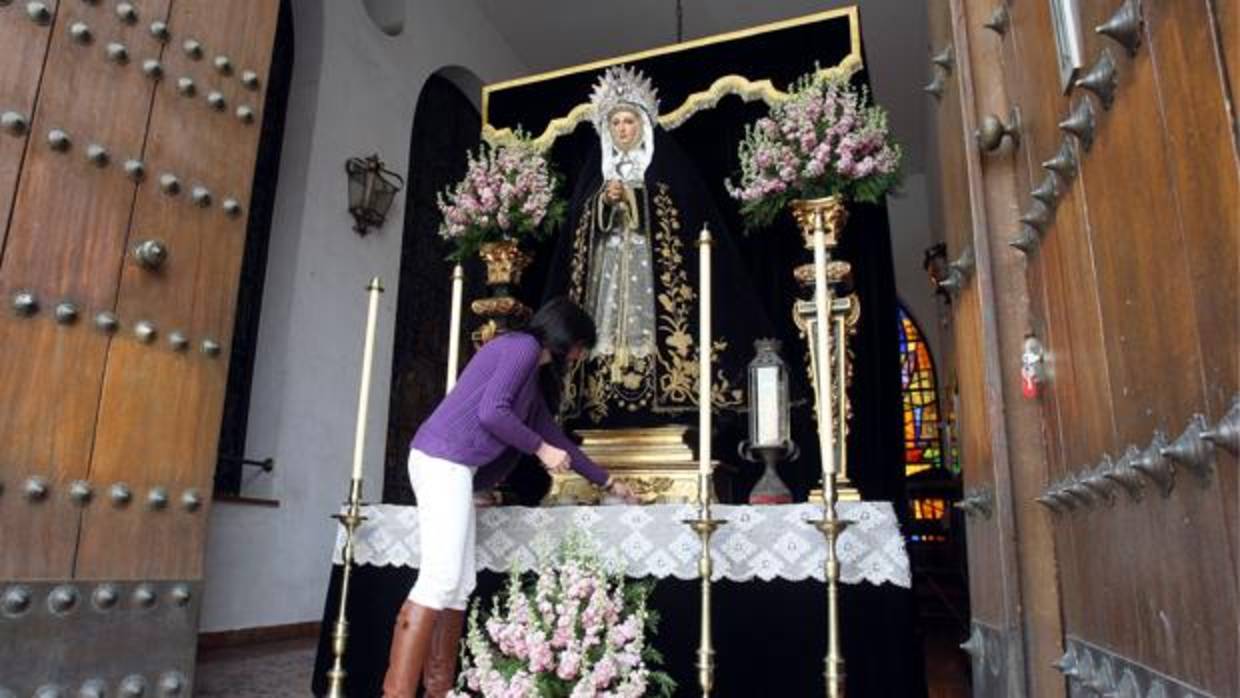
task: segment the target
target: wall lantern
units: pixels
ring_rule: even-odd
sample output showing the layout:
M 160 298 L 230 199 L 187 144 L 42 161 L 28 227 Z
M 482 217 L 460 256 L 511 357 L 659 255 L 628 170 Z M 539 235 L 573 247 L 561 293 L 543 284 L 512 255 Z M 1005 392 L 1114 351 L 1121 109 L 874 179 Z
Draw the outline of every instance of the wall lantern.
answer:
M 348 178 L 349 211 L 355 219 L 354 231 L 361 235 L 365 235 L 370 227 L 378 227 L 382 225 L 397 193 L 404 187 L 404 181 L 400 176 L 386 169 L 378 154 L 365 158 L 350 158 L 346 163 Z

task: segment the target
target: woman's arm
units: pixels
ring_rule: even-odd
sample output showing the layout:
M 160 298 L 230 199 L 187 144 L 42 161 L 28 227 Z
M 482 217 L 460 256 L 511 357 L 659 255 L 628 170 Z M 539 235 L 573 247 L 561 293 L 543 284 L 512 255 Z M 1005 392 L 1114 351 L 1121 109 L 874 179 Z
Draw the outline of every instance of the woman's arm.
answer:
M 572 469 L 596 485 L 604 486 L 611 480 L 608 471 L 588 457 L 563 431 L 551 415 L 543 399 L 539 396 L 536 400 L 533 427 L 543 440 L 569 453 Z

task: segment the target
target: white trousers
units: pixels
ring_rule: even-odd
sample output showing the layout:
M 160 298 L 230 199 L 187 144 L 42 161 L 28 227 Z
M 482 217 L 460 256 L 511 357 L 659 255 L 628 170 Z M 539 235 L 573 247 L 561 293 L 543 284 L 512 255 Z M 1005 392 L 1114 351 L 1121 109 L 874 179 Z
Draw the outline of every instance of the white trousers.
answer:
M 465 609 L 476 582 L 475 559 L 475 513 L 473 499 L 473 470 L 466 466 L 426 455 L 419 450 L 411 449 L 408 464 L 410 481 L 417 498 L 421 559 L 418 577 L 408 596 L 410 601 L 432 609 Z

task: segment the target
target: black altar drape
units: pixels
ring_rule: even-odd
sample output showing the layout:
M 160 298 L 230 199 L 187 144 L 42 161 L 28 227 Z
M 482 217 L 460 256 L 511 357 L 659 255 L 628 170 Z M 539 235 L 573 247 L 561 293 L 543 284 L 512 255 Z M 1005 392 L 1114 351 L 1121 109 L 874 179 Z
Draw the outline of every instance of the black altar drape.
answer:
M 753 698 L 757 696 L 796 698 L 824 695 L 823 660 L 826 650 L 826 586 L 816 581 L 753 581 L 747 582 L 722 581 L 713 585 L 713 641 L 716 651 L 715 691 L 716 698 Z M 851 698 L 923 698 L 927 692 L 916 637 L 904 631 L 913 596 L 904 588 L 860 584 L 841 587 L 841 641 L 844 647 L 847 695 Z M 393 620 L 418 572 L 406 567 L 378 567 L 365 565 L 354 568 L 349 599 L 349 642 L 345 660 L 347 696 L 371 698 L 382 694 L 381 686 L 387 662 Z M 696 672 L 700 584 L 697 580 L 664 579 L 657 582 L 650 603 L 660 613 L 661 623 L 653 642 L 665 658 L 664 668 L 678 683 L 677 698 L 701 695 Z M 339 597 L 340 567 L 334 568 L 325 606 L 311 690 L 316 697 L 326 693 L 326 672 L 332 666 L 331 637 Z M 507 575 L 483 571 L 476 594 L 486 600 L 499 590 Z

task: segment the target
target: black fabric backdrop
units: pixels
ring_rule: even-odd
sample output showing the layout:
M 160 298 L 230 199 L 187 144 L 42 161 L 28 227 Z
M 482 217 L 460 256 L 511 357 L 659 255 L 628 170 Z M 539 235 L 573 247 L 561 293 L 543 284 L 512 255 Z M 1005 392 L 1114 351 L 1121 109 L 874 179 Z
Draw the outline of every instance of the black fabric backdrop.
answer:
M 902 519 L 905 513 L 903 479 L 903 430 L 899 368 L 897 306 L 890 236 L 885 206 L 851 204 L 851 214 L 838 256 L 852 263 L 862 313 L 857 336 L 852 339 L 855 378 L 850 390 L 853 411 L 847 448 L 852 476 L 865 499 L 892 501 Z M 794 396 L 809 396 L 806 347 L 792 323 L 791 303 L 798 290 L 790 272 L 795 265 L 811 260 L 789 215 L 768 228 L 744 234 L 738 207 L 728 196 L 722 182 L 739 171 L 736 150 L 746 125 L 767 112 L 766 104 L 727 97 L 712 109 L 696 114 L 681 126 L 665 133 L 703 174 L 714 207 L 722 214 L 725 229 L 741 252 L 743 270 L 784 345 L 784 355 L 792 371 Z M 848 17 L 839 17 L 629 62 L 654 80 L 665 112 L 682 103 L 686 96 L 709 86 L 718 77 L 736 72 L 752 80 L 768 79 L 782 89 L 815 66 L 835 66 L 852 49 Z M 602 69 L 569 74 L 489 92 L 486 123 L 497 128 L 520 126 L 537 136 L 550 119 L 564 115 L 587 98 Z M 821 479 L 811 403 L 804 399 L 793 415 L 794 437 L 804 454 L 797 463 L 784 463 L 779 470 L 799 500 Z M 561 175 L 580 173 L 598 149 L 598 140 L 592 126 L 586 122 L 556 141 L 550 155 Z M 553 259 L 554 242 L 546 242 L 536 251 L 535 262 L 522 283 L 523 298 L 538 299 L 543 292 Z M 535 496 L 544 482 L 535 468 L 524 468 L 514 474 L 515 488 L 525 497 Z M 742 500 L 760 473 L 757 467 L 736 462 L 742 473 L 730 489 Z M 863 69 L 853 77 L 856 84 L 869 84 Z M 576 182 L 568 182 L 564 196 L 571 194 Z M 719 450 L 725 459 L 733 454 Z
M 824 695 L 823 660 L 826 650 L 826 601 L 823 583 L 778 581 L 722 582 L 713 585 L 713 641 L 716 652 L 715 691 L 716 698 L 807 697 Z M 847 695 L 851 698 L 923 698 L 927 692 L 916 639 L 906 632 L 913 597 L 907 590 L 889 585 L 843 585 L 841 592 L 841 640 L 844 647 Z M 345 660 L 347 695 L 367 698 L 382 695 L 381 685 L 386 668 L 393 620 L 418 572 L 408 567 L 357 566 L 352 574 L 349 601 L 349 642 Z M 701 695 L 697 680 L 696 657 L 699 634 L 699 581 L 659 580 L 650 603 L 661 615 L 659 630 L 653 641 L 666 658 L 664 667 L 678 683 L 677 698 Z M 317 697 L 326 693 L 326 673 L 332 664 L 331 635 L 338 605 L 341 567 L 334 567 L 325 606 L 311 689 Z M 479 575 L 477 594 L 486 609 L 507 576 L 485 571 Z

